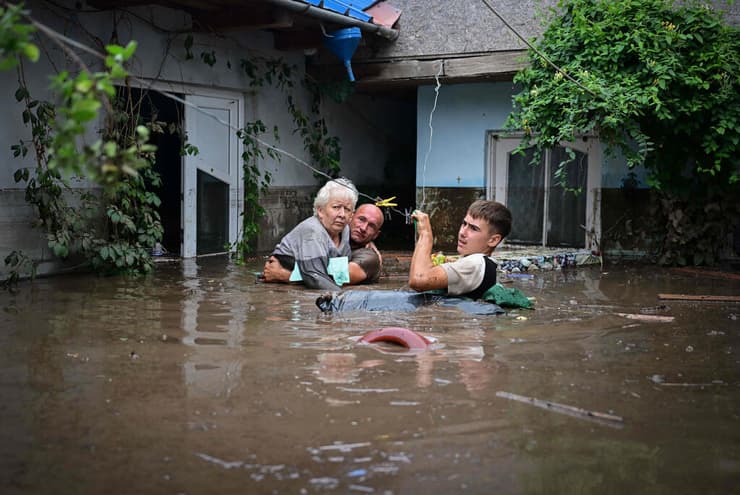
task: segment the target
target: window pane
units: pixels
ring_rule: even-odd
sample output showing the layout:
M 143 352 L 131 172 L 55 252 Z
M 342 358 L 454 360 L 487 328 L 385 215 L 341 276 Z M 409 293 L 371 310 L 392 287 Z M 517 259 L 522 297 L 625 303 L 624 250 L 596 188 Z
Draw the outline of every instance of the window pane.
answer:
M 588 164 L 588 155 L 581 152 L 575 151 L 575 159 L 566 165 L 565 170 L 566 189 L 561 184 L 561 178 L 555 176 L 559 164 L 563 161 L 569 159 L 565 149 L 561 147 L 551 150 L 550 168 L 551 172 L 551 184 L 548 205 L 547 244 L 551 246 L 585 247 L 585 230 L 581 226 L 586 224 L 586 192 Z M 580 192 L 573 192 L 574 188 Z
M 542 243 L 544 208 L 544 168 L 542 164 L 532 166 L 533 150 L 529 149 L 523 154 L 509 154 L 508 163 L 507 206 L 510 210 L 513 218 L 511 235 L 507 239 L 516 242 L 538 244 Z
M 226 252 L 225 246 L 228 241 L 229 189 L 228 184 L 198 169 L 197 174 L 197 224 L 196 251 L 197 255 L 222 252 Z

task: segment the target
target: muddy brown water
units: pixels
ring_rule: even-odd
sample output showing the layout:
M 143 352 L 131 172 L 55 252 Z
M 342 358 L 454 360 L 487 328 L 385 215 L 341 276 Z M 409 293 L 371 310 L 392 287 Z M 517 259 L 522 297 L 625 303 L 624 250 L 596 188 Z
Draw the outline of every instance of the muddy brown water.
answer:
M 236 266 L 221 258 L 160 265 L 153 276 L 141 279 L 67 276 L 22 283 L 19 294 L 0 294 L 0 492 L 69 494 L 434 493 L 738 493 L 740 473 L 740 304 L 728 303 L 659 302 L 657 293 L 738 295 L 738 282 L 631 265 L 544 272 L 512 284 L 536 299 L 536 311 L 516 310 L 500 316 L 473 317 L 453 308 L 423 308 L 413 312 L 320 314 L 314 304 L 318 292 L 254 282 L 259 265 Z M 438 339 L 434 349 L 413 355 L 395 348 L 360 346 L 353 340 L 367 331 L 385 326 L 404 326 Z M 512 400 L 507 393 L 621 417 L 616 421 Z M 652 322 L 626 318 L 616 313 L 673 316 L 673 322 Z M 391 289 L 403 286 L 401 277 L 383 281 L 378 287 Z

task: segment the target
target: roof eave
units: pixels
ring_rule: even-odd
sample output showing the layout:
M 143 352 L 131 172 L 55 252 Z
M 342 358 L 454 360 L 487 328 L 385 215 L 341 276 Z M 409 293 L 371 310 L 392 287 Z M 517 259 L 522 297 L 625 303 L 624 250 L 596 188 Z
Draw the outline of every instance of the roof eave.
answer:
M 399 30 L 387 27 L 382 25 L 364 21 L 302 2 L 294 0 L 265 0 L 266 2 L 297 13 L 345 26 L 355 26 L 367 33 L 375 34 L 391 41 L 395 41 L 399 35 Z

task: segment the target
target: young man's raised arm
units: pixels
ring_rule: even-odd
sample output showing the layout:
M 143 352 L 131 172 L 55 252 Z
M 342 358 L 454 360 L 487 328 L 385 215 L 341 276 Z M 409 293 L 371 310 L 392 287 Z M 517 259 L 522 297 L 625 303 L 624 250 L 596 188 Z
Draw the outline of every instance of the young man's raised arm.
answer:
M 423 291 L 437 289 L 447 289 L 448 285 L 448 279 L 446 271 L 440 266 L 434 266 L 431 258 L 431 254 L 433 245 L 433 234 L 429 217 L 426 213 L 421 212 L 417 210 L 413 212 L 412 216 L 416 221 L 417 240 L 411 262 L 411 266 L 409 274 L 409 286 L 416 291 Z

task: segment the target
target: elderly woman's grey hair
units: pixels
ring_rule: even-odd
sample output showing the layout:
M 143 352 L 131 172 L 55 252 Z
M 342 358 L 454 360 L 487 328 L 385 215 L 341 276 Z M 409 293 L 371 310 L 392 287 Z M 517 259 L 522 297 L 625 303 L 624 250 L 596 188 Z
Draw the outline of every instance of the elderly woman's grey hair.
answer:
M 353 211 L 358 199 L 358 192 L 355 186 L 349 179 L 343 177 L 328 181 L 318 192 L 314 201 L 314 214 L 316 215 L 317 210 L 326 206 L 331 199 L 351 200 Z

